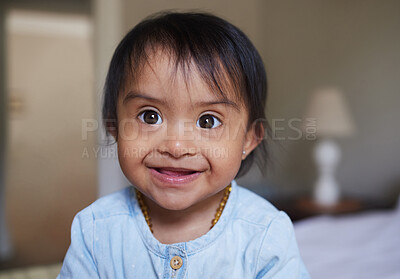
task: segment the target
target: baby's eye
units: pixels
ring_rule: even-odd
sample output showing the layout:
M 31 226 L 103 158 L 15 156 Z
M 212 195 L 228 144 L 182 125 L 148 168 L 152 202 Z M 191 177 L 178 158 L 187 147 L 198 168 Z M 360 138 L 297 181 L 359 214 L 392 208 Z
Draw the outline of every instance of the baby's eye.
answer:
M 162 119 L 160 115 L 156 111 L 152 110 L 146 110 L 139 114 L 138 118 L 143 122 L 150 125 L 158 125 L 162 123 Z
M 218 118 L 214 116 L 209 114 L 204 114 L 206 115 L 202 115 L 197 121 L 197 125 L 198 127 L 208 129 L 215 128 L 221 125 L 221 123 Z

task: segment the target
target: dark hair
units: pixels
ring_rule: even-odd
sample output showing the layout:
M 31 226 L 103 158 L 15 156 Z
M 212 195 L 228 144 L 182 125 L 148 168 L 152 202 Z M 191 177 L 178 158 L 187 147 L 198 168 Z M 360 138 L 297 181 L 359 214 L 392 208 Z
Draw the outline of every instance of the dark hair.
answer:
M 134 80 L 148 60 L 151 53 L 160 49 L 167 52 L 173 60 L 176 70 L 179 68 L 183 70 L 185 76 L 192 63 L 208 86 L 216 93 L 226 97 L 226 89 L 233 86 L 237 98 L 243 101 L 248 111 L 248 127 L 254 124 L 257 136 L 263 139 L 254 151 L 243 161 L 236 177 L 239 177 L 246 173 L 255 160 L 262 171 L 266 166 L 268 154 L 266 141 L 263 134 L 270 131 L 265 114 L 267 91 L 266 74 L 261 57 L 251 42 L 243 32 L 225 20 L 207 13 L 189 12 L 185 13 L 169 12 L 163 12 L 148 17 L 133 28 L 120 42 L 115 51 L 110 64 L 105 84 L 103 109 L 102 114 L 107 133 L 112 129 L 118 134 L 117 113 L 117 105 L 120 94 L 128 76 Z

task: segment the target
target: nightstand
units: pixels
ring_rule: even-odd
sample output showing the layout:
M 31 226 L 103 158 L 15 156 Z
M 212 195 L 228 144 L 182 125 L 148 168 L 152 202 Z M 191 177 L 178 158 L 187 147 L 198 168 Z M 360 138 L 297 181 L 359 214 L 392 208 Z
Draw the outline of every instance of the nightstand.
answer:
M 306 218 L 318 215 L 335 215 L 353 213 L 362 211 L 370 208 L 365 205 L 365 203 L 360 200 L 351 198 L 344 198 L 336 204 L 332 206 L 322 206 L 314 202 L 312 198 L 308 197 L 302 197 L 297 199 L 284 201 L 278 201 L 273 203 L 278 209 L 286 212 L 290 217 L 294 221 L 300 220 Z

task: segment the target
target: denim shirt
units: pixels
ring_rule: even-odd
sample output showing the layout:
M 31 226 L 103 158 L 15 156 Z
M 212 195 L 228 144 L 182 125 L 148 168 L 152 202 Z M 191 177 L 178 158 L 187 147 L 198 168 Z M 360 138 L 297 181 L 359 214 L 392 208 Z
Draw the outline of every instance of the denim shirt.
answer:
M 300 257 L 291 220 L 284 212 L 279 211 L 268 202 L 250 191 L 237 185 L 235 181 L 232 181 L 232 190 L 224 210 L 217 224 L 203 236 L 191 241 L 173 244 L 162 244 L 152 234 L 144 218 L 135 196 L 134 187 L 129 187 L 98 200 L 75 216 L 71 231 L 71 244 L 65 257 L 61 272 L 57 278 L 63 279 L 70 278 L 82 279 L 89 278 L 137 278 L 141 279 L 162 278 L 210 278 L 217 279 L 221 278 L 236 279 L 254 278 L 258 279 L 275 278 L 287 279 L 294 278 L 310 278 Z M 178 270 L 171 267 L 171 259 L 177 255 L 182 263 Z

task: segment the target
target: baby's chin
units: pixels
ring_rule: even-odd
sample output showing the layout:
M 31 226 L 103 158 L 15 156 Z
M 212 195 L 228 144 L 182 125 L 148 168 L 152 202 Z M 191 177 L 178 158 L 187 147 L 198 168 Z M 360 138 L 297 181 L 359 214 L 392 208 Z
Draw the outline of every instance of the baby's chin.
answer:
M 161 208 L 162 209 L 169 211 L 183 211 L 187 210 L 196 205 L 200 203 L 200 201 L 194 200 L 192 200 L 186 197 L 187 198 L 183 197 L 176 196 L 178 197 L 161 198 L 161 199 L 153 200 L 157 206 Z
M 152 200 L 155 206 L 157 206 L 161 209 L 168 211 L 190 211 L 200 209 L 202 205 L 207 203 L 207 196 L 189 197 L 186 195 L 164 195 L 160 197 L 153 197 Z

